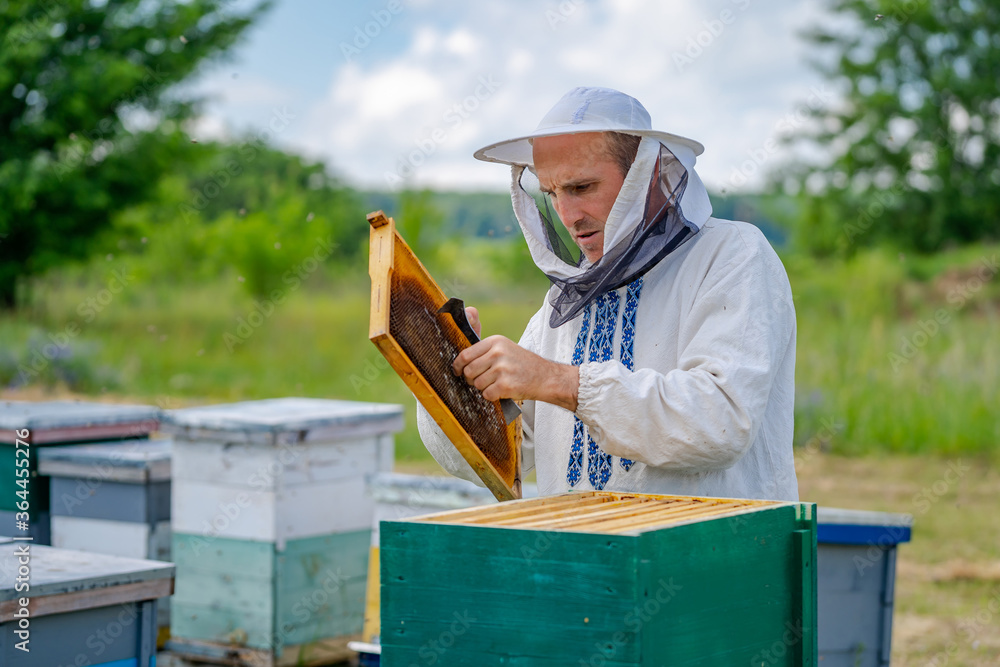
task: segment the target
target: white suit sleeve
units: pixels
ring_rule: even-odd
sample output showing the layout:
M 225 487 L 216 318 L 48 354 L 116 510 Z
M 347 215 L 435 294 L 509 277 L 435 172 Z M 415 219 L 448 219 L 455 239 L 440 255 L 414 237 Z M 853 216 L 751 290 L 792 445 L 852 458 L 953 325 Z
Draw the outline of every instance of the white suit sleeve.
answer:
M 745 238 L 737 255 L 721 259 L 722 267 L 713 267 L 692 296 L 690 313 L 680 323 L 639 321 L 639 327 L 678 328 L 678 368 L 663 372 L 648 368 L 637 368 L 632 373 L 618 361 L 582 364 L 577 413 L 597 443 L 609 454 L 642 462 L 650 466 L 690 472 L 726 469 L 736 463 L 753 443 L 764 416 L 775 375 L 794 335 L 795 319 L 787 277 L 779 260 L 762 236 L 756 241 Z
M 431 456 L 449 473 L 455 476 L 472 482 L 480 486 L 485 486 L 473 469 L 466 461 L 423 406 L 417 401 L 417 424 L 420 437 Z M 535 409 L 534 401 L 524 401 L 521 406 L 523 435 L 522 448 L 522 477 L 534 468 L 533 428 Z M 522 347 L 536 353 L 538 348 L 536 332 L 536 328 L 541 321 L 541 310 L 529 322 L 519 342 Z

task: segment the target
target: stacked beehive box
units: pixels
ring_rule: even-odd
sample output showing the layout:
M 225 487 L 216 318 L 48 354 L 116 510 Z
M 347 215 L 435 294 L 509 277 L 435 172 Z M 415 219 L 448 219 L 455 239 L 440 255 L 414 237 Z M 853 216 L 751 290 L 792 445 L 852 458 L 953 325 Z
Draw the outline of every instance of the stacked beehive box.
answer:
M 382 647 L 381 664 L 392 667 L 415 664 L 580 666 L 585 665 L 816 665 L 816 506 L 806 504 L 593 492 L 517 501 L 381 524 Z
M 309 654 L 305 647 L 360 633 L 363 616 L 365 579 L 374 506 L 365 489 L 365 477 L 393 466 L 393 433 L 402 429 L 402 408 L 393 405 L 288 398 L 180 410 L 167 414 L 165 428 L 174 435 L 172 505 L 173 555 L 178 571 L 176 592 L 172 602 L 170 650 L 180 654 L 210 660 L 234 659 L 263 666 Z
M 54 547 L 135 558 L 170 561 L 170 484 L 171 442 L 167 440 L 128 440 L 124 441 L 44 448 L 38 454 L 38 471 L 50 480 L 51 540 Z M 169 626 L 169 599 L 163 599 L 158 606 L 159 627 Z
M 38 471 L 38 453 L 41 448 L 76 443 L 115 439 L 144 438 L 157 429 L 161 412 L 156 406 L 122 405 L 69 401 L 30 402 L 18 401 L 0 401 L 0 532 L 33 537 L 36 544 L 50 543 L 49 478 Z M 15 516 L 20 500 L 27 500 L 30 527 L 26 531 L 16 528 Z M 27 460 L 28 477 L 18 478 L 15 472 L 19 466 L 18 459 Z

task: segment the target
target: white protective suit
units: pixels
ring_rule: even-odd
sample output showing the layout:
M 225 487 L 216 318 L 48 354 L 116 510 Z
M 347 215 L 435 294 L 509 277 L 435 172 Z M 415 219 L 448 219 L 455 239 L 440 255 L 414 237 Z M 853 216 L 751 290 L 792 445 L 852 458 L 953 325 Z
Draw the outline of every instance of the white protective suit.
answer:
M 577 413 L 539 401 L 523 403 L 523 472 L 536 468 L 539 495 L 597 489 L 650 493 L 785 500 L 798 500 L 792 447 L 795 343 L 795 319 L 789 283 L 781 262 L 761 232 L 751 224 L 711 218 L 707 194 L 693 169 L 695 152 L 683 145 L 662 141 L 688 169 L 689 181 L 681 202 L 685 217 L 701 229 L 637 280 L 604 295 L 567 323 L 551 329 L 549 297 L 529 322 L 518 344 L 547 359 L 581 367 Z M 605 250 L 622 238 L 622 230 L 635 222 L 636 198 L 643 196 L 661 141 L 646 136 L 605 227 Z M 429 452 L 451 474 L 483 484 L 423 408 L 418 403 L 418 429 Z M 512 199 L 535 262 L 548 274 L 555 264 L 532 217 L 532 209 L 517 183 L 520 168 L 515 166 Z

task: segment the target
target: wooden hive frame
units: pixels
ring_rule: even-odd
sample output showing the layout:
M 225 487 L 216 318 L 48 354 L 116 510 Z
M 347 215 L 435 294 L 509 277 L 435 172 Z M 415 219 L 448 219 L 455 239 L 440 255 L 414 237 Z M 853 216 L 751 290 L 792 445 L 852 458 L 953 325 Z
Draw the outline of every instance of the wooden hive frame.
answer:
M 764 508 L 797 504 L 777 501 L 662 495 L 598 491 L 590 491 L 527 499 L 498 506 L 487 506 L 447 511 L 418 517 L 413 520 L 423 522 L 560 531 L 612 534 L 633 534 L 713 518 L 729 517 Z
M 383 355 L 491 492 L 501 501 L 521 498 L 521 426 L 520 417 L 505 426 L 505 436 L 513 462 L 507 475 L 500 472 L 487 457 L 441 396 L 435 390 L 390 331 L 390 311 L 393 306 L 392 279 L 394 274 L 404 275 L 411 285 L 439 309 L 448 299 L 422 264 L 395 229 L 395 221 L 380 210 L 367 215 L 370 226 L 369 274 L 372 282 L 369 338 Z M 450 316 L 440 315 L 437 319 L 442 335 L 461 350 L 471 345 Z M 499 401 L 494 401 L 494 406 L 503 424 L 502 410 Z

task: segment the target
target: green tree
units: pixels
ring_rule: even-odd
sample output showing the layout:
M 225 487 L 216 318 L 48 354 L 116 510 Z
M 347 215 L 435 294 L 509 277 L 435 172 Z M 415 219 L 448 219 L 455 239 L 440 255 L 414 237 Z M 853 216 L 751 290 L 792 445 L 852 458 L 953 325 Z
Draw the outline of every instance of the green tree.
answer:
M 262 298 L 303 280 L 322 266 L 348 262 L 363 268 L 361 250 L 367 253 L 368 228 L 361 203 L 355 192 L 333 177 L 322 163 L 311 162 L 299 156 L 272 148 L 252 135 L 232 144 L 204 143 L 192 148 L 191 157 L 162 178 L 156 193 L 149 200 L 118 214 L 103 246 L 107 251 L 125 247 L 145 255 L 140 271 L 150 277 L 169 280 L 206 279 L 235 270 L 251 295 Z
M 997 237 L 1000 226 L 1000 104 L 1000 4 L 990 0 L 833 0 L 828 7 L 835 16 L 806 36 L 824 55 L 816 59 L 822 72 L 843 95 L 836 103 L 813 111 L 814 128 L 798 138 L 812 144 L 830 159 L 778 171 L 776 181 L 801 192 L 796 241 L 816 254 L 847 254 L 860 245 L 887 242 L 927 252 L 951 244 Z
M 204 61 L 224 53 L 268 5 L 266 1 L 241 14 L 228 8 L 229 0 L 107 0 L 26 1 L 0 0 L 0 289 L 0 308 L 15 304 L 18 283 L 70 258 L 83 258 L 92 250 L 99 231 L 106 229 L 115 213 L 148 197 L 163 173 L 173 168 L 191 145 L 180 132 L 180 124 L 195 114 L 195 101 L 172 98 L 168 93 L 172 85 L 185 79 Z

